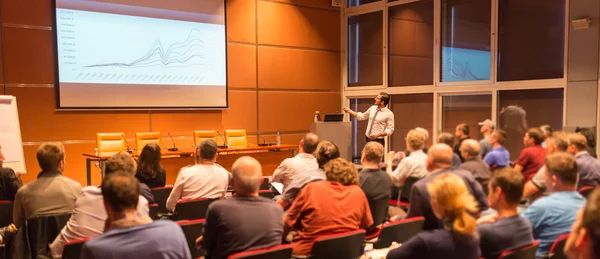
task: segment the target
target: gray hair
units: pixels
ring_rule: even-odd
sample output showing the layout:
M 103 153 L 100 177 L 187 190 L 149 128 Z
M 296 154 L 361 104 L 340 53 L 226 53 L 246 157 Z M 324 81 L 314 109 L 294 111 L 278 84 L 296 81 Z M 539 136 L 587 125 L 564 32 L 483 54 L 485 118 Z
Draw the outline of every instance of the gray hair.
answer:
M 240 158 L 235 161 L 232 167 L 232 175 L 236 192 L 242 194 L 249 194 L 254 193 L 258 191 L 260 187 L 262 178 L 262 169 L 260 163 L 256 159 L 249 156 L 245 156 Z

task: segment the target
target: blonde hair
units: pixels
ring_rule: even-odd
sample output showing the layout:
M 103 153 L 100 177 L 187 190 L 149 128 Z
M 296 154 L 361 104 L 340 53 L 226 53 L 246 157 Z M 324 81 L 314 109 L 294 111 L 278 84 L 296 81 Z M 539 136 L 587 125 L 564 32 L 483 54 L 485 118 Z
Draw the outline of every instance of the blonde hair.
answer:
M 435 201 L 444 211 L 444 222 L 450 225 L 453 231 L 461 235 L 470 236 L 474 234 L 476 230 L 476 220 L 469 212 L 477 212 L 477 204 L 475 200 L 468 190 L 462 178 L 456 175 L 450 173 L 446 173 L 438 176 L 431 182 L 427 184 L 427 189 L 432 201 Z
M 578 151 L 583 151 L 587 149 L 587 139 L 582 134 L 578 133 L 573 133 L 568 135 L 568 141 L 569 145 L 574 145 Z
M 427 139 L 426 135 L 422 132 L 418 130 L 413 129 L 408 132 L 406 138 L 407 143 L 411 148 L 413 150 L 421 150 L 423 147 Z
M 355 166 L 351 163 L 342 158 L 335 158 L 327 163 L 324 167 L 325 172 L 327 181 L 340 183 L 346 186 L 359 184 L 359 175 L 357 170 Z
M 384 148 L 380 143 L 373 141 L 372 142 L 368 142 L 364 147 L 362 153 L 365 155 L 366 161 L 375 163 L 379 163 L 382 159 L 384 155 Z

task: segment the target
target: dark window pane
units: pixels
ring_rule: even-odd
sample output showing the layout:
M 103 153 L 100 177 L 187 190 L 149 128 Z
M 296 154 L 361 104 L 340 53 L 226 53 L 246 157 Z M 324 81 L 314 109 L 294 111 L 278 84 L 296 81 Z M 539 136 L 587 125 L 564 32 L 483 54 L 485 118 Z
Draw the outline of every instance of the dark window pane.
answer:
M 389 8 L 389 86 L 398 86 L 433 85 L 433 33 L 434 29 L 433 20 L 433 0 L 425 0 L 406 4 L 400 5 Z
M 442 128 L 443 132 L 447 132 L 454 135 L 458 124 L 462 123 L 466 123 L 470 129 L 469 134 L 471 138 L 478 140 L 484 137 L 480 132 L 478 123 L 491 118 L 492 110 L 492 99 L 491 95 L 466 95 L 464 96 L 444 96 L 442 100 Z
M 490 78 L 491 6 L 491 0 L 442 0 L 441 49 L 441 82 L 448 82 L 482 80 L 489 80 Z
M 433 94 L 428 93 L 426 94 L 411 94 L 393 95 L 391 99 L 391 110 L 393 111 L 396 122 L 394 132 L 391 137 L 391 143 L 390 150 L 398 151 L 402 151 L 406 149 L 406 143 L 405 138 L 408 131 L 417 127 L 421 127 L 429 131 L 430 137 L 426 143 L 426 147 L 430 147 L 432 143 L 433 129 Z
M 375 2 L 382 1 L 380 0 L 348 0 L 348 7 L 352 7 L 361 5 Z
M 565 26 L 565 0 L 500 0 L 499 5 L 499 15 L 498 20 L 499 24 L 498 43 L 498 81 L 504 81 L 563 78 L 564 71 L 564 48 Z
M 383 85 L 383 11 L 371 13 L 348 17 L 348 86 L 358 86 Z
M 562 129 L 563 117 L 563 89 L 542 89 L 538 90 L 520 90 L 498 91 L 498 116 L 499 122 L 498 127 L 507 132 L 507 138 L 505 146 L 510 153 L 511 160 L 515 160 L 523 148 L 523 137 L 526 131 L 530 127 L 538 127 L 545 124 L 550 125 L 553 129 L 558 130 Z

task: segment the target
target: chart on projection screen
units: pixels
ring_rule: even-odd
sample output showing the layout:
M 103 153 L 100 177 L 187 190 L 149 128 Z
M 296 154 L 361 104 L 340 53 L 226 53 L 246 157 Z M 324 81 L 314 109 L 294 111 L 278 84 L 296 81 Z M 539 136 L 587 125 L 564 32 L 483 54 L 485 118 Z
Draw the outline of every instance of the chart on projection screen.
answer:
M 226 106 L 226 49 L 224 15 L 222 0 L 211 0 L 199 5 L 207 5 L 198 12 L 209 10 L 209 14 L 177 10 L 168 10 L 169 6 L 164 4 L 151 4 L 139 5 L 139 1 L 127 0 L 120 0 L 121 4 L 112 2 L 73 0 L 57 0 L 56 18 L 57 44 L 61 107 L 68 107 L 75 103 L 77 107 L 87 107 L 90 102 L 93 107 L 146 107 L 161 106 L 176 107 L 180 106 L 211 107 Z M 140 100 L 140 91 L 147 93 L 148 100 Z M 122 97 L 135 95 L 136 99 Z M 158 96 L 162 100 L 157 104 Z M 115 95 L 122 96 L 115 100 Z M 98 100 L 106 97 L 106 101 Z M 128 4 L 135 1 L 136 5 Z M 113 95 L 106 95 L 107 91 Z

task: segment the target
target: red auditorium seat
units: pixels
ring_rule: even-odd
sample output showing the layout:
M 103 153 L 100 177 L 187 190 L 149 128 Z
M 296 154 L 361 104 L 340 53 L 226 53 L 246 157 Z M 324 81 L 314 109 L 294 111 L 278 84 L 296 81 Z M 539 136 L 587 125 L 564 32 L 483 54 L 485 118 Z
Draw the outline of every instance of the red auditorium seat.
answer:
M 292 257 L 292 245 L 279 245 L 273 247 L 253 250 L 237 253 L 229 256 L 228 259 L 284 259 L 288 259 Z
M 535 259 L 536 252 L 539 246 L 540 242 L 541 241 L 537 240 L 532 243 L 528 245 L 506 251 L 505 251 L 497 258 L 500 259 Z

